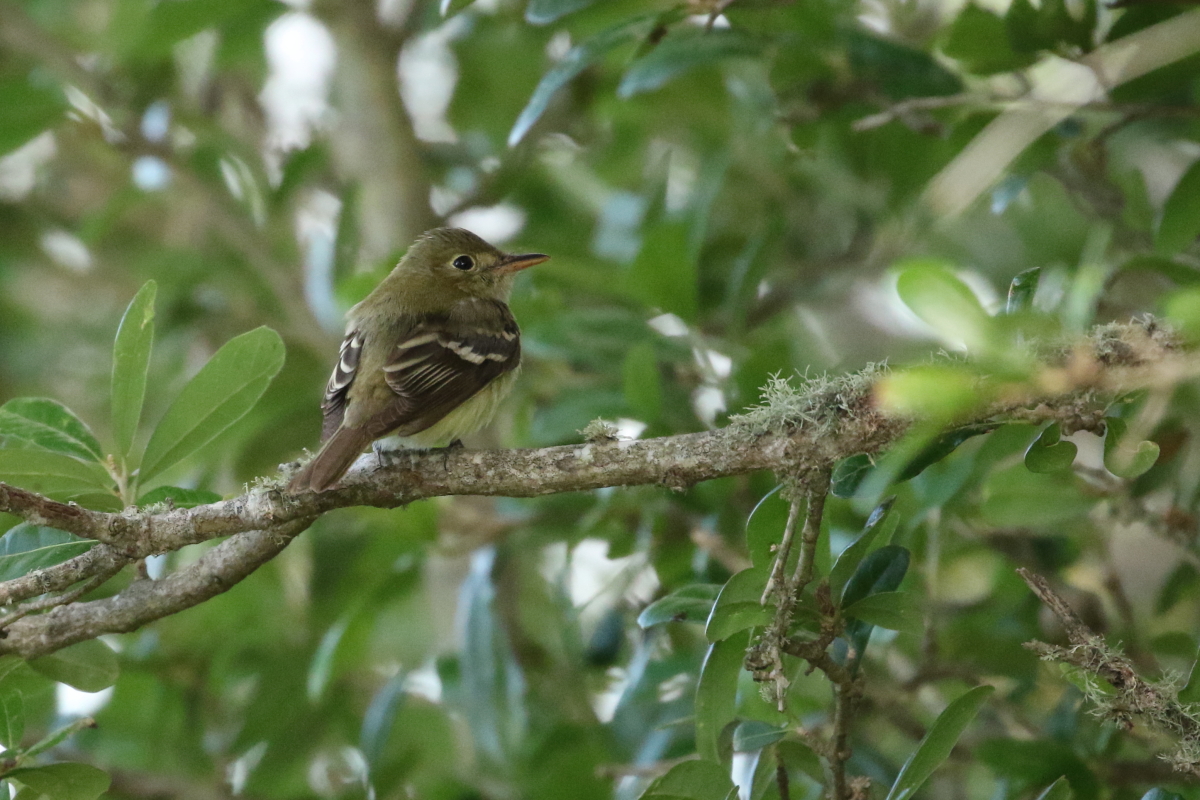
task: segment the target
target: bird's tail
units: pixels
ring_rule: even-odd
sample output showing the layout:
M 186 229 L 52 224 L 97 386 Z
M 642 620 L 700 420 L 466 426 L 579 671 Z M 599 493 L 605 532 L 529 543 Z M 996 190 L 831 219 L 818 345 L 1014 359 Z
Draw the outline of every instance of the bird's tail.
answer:
M 320 492 L 326 490 L 340 479 L 371 442 L 374 437 L 361 429 L 342 427 L 335 432 L 324 444 L 316 456 L 297 473 L 288 484 L 289 493 L 298 493 L 306 491 Z

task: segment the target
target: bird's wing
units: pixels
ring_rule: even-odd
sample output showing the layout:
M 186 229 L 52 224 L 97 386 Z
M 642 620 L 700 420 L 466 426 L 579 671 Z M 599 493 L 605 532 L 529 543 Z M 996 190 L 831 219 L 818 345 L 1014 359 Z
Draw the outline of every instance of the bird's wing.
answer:
M 391 433 L 411 435 L 431 427 L 498 377 L 518 367 L 520 359 L 519 329 L 507 306 L 499 301 L 471 301 L 475 304 L 471 316 L 465 320 L 454 314 L 432 314 L 421 317 L 395 346 L 383 368 L 387 384 L 396 395 L 396 402 L 369 424 L 375 436 Z
M 355 330 L 349 330 L 342 342 L 337 363 L 328 382 L 321 406 L 323 417 L 321 441 L 325 442 L 340 426 L 344 417 L 348 391 L 355 377 L 360 359 L 364 338 L 362 334 Z

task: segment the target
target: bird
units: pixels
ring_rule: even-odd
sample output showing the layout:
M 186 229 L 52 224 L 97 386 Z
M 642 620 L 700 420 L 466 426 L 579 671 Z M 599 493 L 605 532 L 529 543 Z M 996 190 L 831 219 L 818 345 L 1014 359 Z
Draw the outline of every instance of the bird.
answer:
M 405 448 L 428 449 L 453 443 L 487 424 L 511 389 L 521 362 L 520 330 L 507 302 L 517 272 L 549 260 L 544 253 L 506 254 L 473 233 L 462 228 L 437 228 L 420 235 L 393 269 L 367 297 L 347 312 L 346 332 L 321 404 L 323 419 L 320 450 L 289 482 L 290 493 L 323 491 L 335 485 L 364 450 L 381 437 L 396 436 Z

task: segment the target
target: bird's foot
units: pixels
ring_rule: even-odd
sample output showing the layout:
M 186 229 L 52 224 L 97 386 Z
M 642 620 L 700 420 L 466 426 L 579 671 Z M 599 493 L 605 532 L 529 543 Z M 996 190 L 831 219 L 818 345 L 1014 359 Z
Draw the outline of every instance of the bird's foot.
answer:
M 439 449 L 442 455 L 443 467 L 443 471 L 449 471 L 449 458 L 451 454 L 458 450 L 464 449 L 464 445 L 461 439 L 455 439 L 444 447 Z
M 415 467 L 415 459 L 426 451 L 425 449 L 400 447 L 396 448 L 388 448 L 382 442 L 377 440 L 371 446 L 377 460 L 377 469 L 398 466 L 406 461 L 410 468 Z

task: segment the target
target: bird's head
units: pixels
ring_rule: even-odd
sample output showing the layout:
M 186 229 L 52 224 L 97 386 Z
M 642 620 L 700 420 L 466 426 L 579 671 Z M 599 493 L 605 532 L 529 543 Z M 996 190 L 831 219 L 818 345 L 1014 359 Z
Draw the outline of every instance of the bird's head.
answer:
M 439 228 L 427 232 L 415 241 L 402 260 L 397 271 L 411 290 L 421 286 L 441 294 L 505 300 L 509 294 L 515 274 L 523 269 L 546 261 L 550 256 L 536 253 L 524 254 L 506 254 L 470 231 L 459 228 Z

